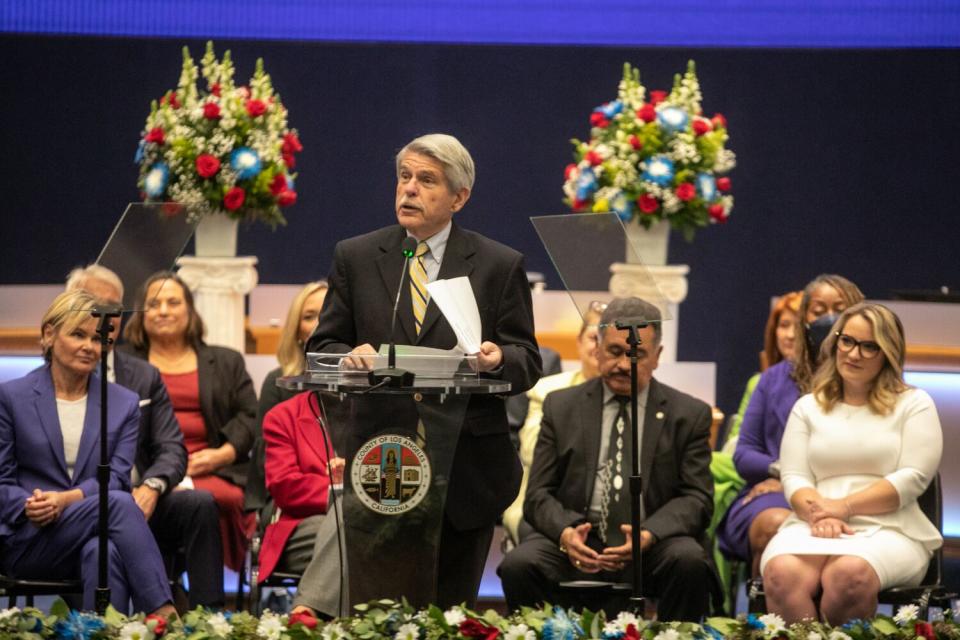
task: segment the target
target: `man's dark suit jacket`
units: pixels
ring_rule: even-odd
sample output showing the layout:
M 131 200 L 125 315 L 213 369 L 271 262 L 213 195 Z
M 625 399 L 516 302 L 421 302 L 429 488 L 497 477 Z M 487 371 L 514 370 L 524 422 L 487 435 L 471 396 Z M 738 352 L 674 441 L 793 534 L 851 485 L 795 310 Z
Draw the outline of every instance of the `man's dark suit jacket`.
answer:
M 179 424 L 176 418 L 165 386 L 158 370 L 152 365 L 133 356 L 114 351 L 114 368 L 117 384 L 135 392 L 140 397 L 140 425 L 135 465 L 141 480 L 152 477 L 164 479 L 169 493 L 181 482 L 186 470 L 187 454 Z
M 646 519 L 641 524 L 659 540 L 673 536 L 689 536 L 699 540 L 709 523 L 713 507 L 709 438 L 711 411 L 705 403 L 654 380 L 650 384 L 642 432 L 640 463 Z M 552 540 L 558 540 L 563 529 L 586 521 L 596 476 L 600 444 L 603 391 L 602 380 L 597 378 L 580 385 L 548 394 L 544 403 L 544 415 L 531 469 L 524 505 L 524 518 L 537 530 Z
M 230 441 L 238 453 L 236 462 L 217 471 L 217 475 L 241 487 L 246 485 L 248 459 L 256 434 L 257 400 L 252 381 L 246 370 L 243 356 L 238 352 L 228 348 L 203 344 L 197 350 L 200 406 L 207 430 L 207 439 L 210 447 L 218 447 Z M 135 350 L 127 345 L 121 345 L 127 352 L 144 360 L 148 360 L 148 352 L 141 350 Z
M 496 343 L 503 351 L 502 367 L 491 376 L 511 383 L 512 395 L 529 389 L 541 376 L 541 360 L 534 333 L 531 298 L 521 253 L 453 223 L 437 279 L 469 277 L 481 316 L 482 340 Z M 400 246 L 407 233 L 399 224 L 337 243 L 327 294 L 316 331 L 307 343 L 308 352 L 344 353 L 367 342 L 375 348 L 389 342 L 392 310 L 404 263 Z M 448 489 L 446 512 L 451 524 L 460 531 L 490 525 L 517 494 L 522 470 L 515 449 L 511 443 L 503 398 L 476 394 L 469 401 Z M 454 333 L 434 302 L 429 303 L 419 337 L 415 330 L 409 287 L 405 285 L 401 291 L 396 343 L 451 349 L 458 343 Z

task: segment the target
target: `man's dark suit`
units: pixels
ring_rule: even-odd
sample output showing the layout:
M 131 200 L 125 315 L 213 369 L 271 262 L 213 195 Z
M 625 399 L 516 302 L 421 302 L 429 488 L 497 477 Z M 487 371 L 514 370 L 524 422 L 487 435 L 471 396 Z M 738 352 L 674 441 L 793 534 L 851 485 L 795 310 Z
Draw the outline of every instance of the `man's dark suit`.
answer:
M 640 457 L 645 515 L 641 526 L 654 535 L 654 544 L 643 553 L 644 591 L 659 595 L 658 614 L 661 619 L 697 619 L 708 612 L 710 596 L 715 586 L 715 575 L 705 551 L 698 542 L 709 523 L 712 510 L 712 482 L 709 470 L 710 452 L 708 441 L 711 413 L 707 404 L 651 379 L 642 430 Z M 524 517 L 536 530 L 505 558 L 499 569 L 509 607 L 514 608 L 546 600 L 556 602 L 556 583 L 567 580 L 597 578 L 576 570 L 558 546 L 563 529 L 586 522 L 597 470 L 602 425 L 603 383 L 599 378 L 571 388 L 555 391 L 546 397 L 542 425 L 535 452 L 524 504 Z M 601 579 L 629 580 L 629 568 L 622 573 L 601 573 Z
M 167 490 L 159 499 L 149 523 L 164 557 L 174 557 L 183 552 L 190 586 L 189 599 L 191 608 L 198 606 L 221 608 L 224 604 L 222 551 L 217 508 L 212 495 L 201 491 L 173 491 L 183 478 L 186 469 L 187 455 L 182 435 L 164 384 L 157 369 L 143 360 L 115 351 L 114 362 L 117 384 L 136 392 L 140 399 L 140 425 L 135 465 L 140 479 L 159 478 L 166 482 Z
M 502 511 L 516 497 L 522 472 L 515 448 L 511 444 L 504 402 L 500 397 L 475 395 L 469 401 L 449 483 L 440 552 L 439 604 L 474 603 L 494 523 Z M 520 393 L 530 388 L 540 377 L 541 361 L 534 334 L 531 297 L 520 253 L 452 223 L 437 279 L 468 276 L 477 301 L 482 327 L 482 340 L 496 343 L 503 351 L 502 367 L 489 376 L 511 382 L 511 393 Z M 404 263 L 400 246 L 407 233 L 401 226 L 395 225 L 337 243 L 328 291 L 316 330 L 306 346 L 308 351 L 346 352 L 367 342 L 375 348 L 389 341 L 392 309 Z M 396 342 L 440 348 L 453 348 L 458 340 L 434 302 L 428 304 L 421 333 L 415 331 L 409 286 L 402 287 Z

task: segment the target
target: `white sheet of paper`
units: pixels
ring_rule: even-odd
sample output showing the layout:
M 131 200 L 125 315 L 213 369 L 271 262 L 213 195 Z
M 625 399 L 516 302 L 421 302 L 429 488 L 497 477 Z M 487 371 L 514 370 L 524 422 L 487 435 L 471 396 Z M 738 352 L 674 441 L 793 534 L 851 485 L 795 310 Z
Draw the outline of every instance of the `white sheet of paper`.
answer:
M 426 285 L 431 298 L 437 305 L 457 336 L 459 348 L 466 354 L 477 354 L 480 350 L 482 332 L 480 316 L 473 290 L 468 277 L 463 276 L 452 279 L 437 280 Z

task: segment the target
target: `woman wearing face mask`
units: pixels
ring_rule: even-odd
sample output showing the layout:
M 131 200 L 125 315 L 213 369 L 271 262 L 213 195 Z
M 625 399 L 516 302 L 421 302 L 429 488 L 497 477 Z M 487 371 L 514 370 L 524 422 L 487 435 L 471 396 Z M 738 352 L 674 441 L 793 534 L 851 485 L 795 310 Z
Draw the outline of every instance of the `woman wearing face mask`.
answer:
M 838 275 L 822 274 L 805 286 L 798 313 L 800 320 L 796 328 L 794 359 L 786 359 L 768 369 L 763 373 L 751 398 L 742 422 L 734 459 L 737 470 L 746 483 L 717 529 L 719 548 L 728 556 L 751 562 L 751 575 L 759 575 L 759 561 L 763 550 L 790 512 L 779 478 L 779 461 L 780 443 L 790 411 L 801 394 L 809 392 L 821 344 L 841 311 L 864 300 L 862 292 L 850 281 Z
M 911 387 L 903 381 L 905 338 L 899 318 L 883 305 L 867 303 L 848 308 L 840 317 L 823 346 L 824 360 L 813 377 L 812 392 L 802 397 L 792 409 L 782 441 L 783 485 L 794 511 L 767 547 L 761 562 L 768 609 L 789 622 L 820 617 L 830 624 L 841 625 L 854 618 L 869 618 L 876 613 L 878 592 L 884 588 L 918 585 L 927 570 L 932 552 L 943 544 L 940 532 L 924 515 L 917 501 L 937 473 L 942 451 L 942 431 L 934 403 L 926 392 Z

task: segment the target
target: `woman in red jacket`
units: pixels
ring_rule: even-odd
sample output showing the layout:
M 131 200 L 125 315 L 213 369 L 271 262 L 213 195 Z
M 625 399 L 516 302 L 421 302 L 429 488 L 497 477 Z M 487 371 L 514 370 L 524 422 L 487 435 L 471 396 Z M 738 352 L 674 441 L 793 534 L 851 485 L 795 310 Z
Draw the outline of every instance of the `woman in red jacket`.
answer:
M 343 550 L 343 545 L 338 543 L 337 534 L 341 519 L 333 507 L 334 487 L 342 484 L 344 460 L 335 455 L 316 394 L 306 391 L 277 405 L 266 414 L 263 423 L 263 435 L 266 446 L 265 470 L 266 486 L 277 507 L 274 517 L 265 533 L 260 556 L 260 581 L 265 580 L 274 570 L 302 574 L 292 612 L 304 611 L 314 615 L 334 617 L 346 613 L 345 597 L 347 592 L 345 558 L 337 549 Z

